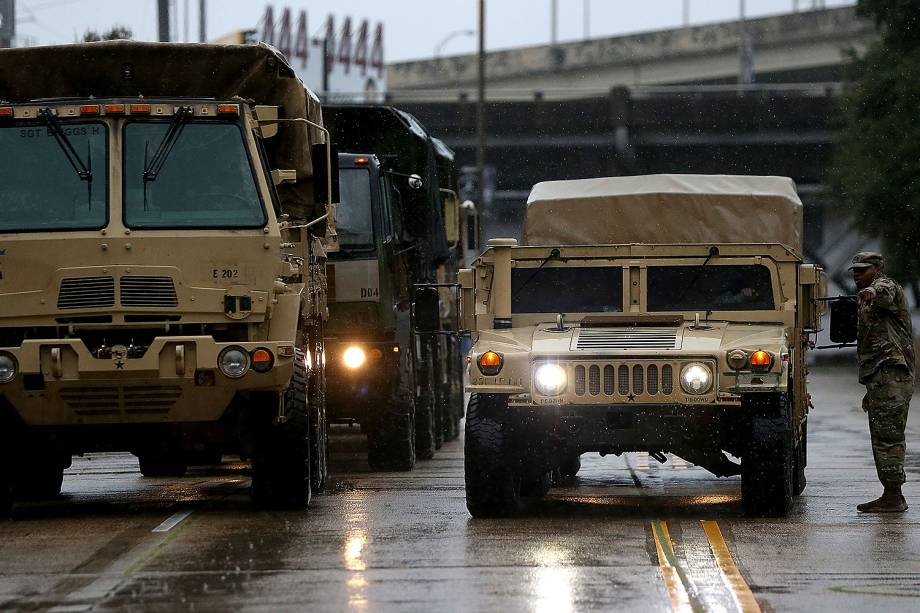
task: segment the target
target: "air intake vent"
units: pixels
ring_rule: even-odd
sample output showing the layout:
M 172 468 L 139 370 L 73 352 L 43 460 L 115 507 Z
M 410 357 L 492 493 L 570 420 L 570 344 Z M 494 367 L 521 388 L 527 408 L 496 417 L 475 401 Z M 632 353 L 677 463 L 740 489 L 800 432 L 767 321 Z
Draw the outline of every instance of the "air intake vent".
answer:
M 57 309 L 81 309 L 115 307 L 115 286 L 113 277 L 83 277 L 81 278 L 70 278 L 62 279 L 57 304 Z
M 147 276 L 125 276 L 120 279 L 121 305 L 127 307 L 143 307 L 166 308 L 179 306 L 174 283 L 171 277 Z
M 677 328 L 581 328 L 578 335 L 576 348 L 580 350 L 620 350 L 675 349 L 677 341 Z

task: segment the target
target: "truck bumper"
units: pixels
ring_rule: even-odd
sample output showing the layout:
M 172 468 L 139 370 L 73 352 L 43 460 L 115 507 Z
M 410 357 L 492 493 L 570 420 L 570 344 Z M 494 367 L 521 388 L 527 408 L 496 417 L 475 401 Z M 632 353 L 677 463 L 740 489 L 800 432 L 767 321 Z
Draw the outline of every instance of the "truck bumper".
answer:
M 203 422 L 219 420 L 237 393 L 249 391 L 280 391 L 286 389 L 293 374 L 294 347 L 292 343 L 265 342 L 245 343 L 218 342 L 208 336 L 157 337 L 141 357 L 95 358 L 80 339 L 26 340 L 20 347 L 0 349 L 14 356 L 18 367 L 16 375 L 10 382 L 0 385 L 0 394 L 27 424 L 46 426 L 101 424 Z M 217 368 L 220 352 L 229 347 L 239 347 L 250 353 L 259 347 L 269 350 L 275 359 L 268 372 L 260 373 L 251 369 L 239 378 L 228 378 Z

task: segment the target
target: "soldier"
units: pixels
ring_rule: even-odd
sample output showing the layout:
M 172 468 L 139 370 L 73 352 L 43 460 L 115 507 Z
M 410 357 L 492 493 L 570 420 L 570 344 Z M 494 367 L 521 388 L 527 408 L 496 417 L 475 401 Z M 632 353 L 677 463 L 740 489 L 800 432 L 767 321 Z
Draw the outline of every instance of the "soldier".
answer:
M 857 345 L 859 365 L 859 381 L 868 388 L 862 405 L 868 416 L 874 457 L 879 479 L 885 488 L 881 498 L 856 506 L 860 512 L 904 512 L 908 507 L 900 489 L 906 478 L 903 467 L 905 453 L 905 430 L 909 404 L 913 389 L 914 359 L 912 324 L 903 288 L 884 274 L 884 260 L 881 254 L 870 252 L 859 252 L 853 258 L 851 268 L 858 291 L 858 308 L 859 316 Z

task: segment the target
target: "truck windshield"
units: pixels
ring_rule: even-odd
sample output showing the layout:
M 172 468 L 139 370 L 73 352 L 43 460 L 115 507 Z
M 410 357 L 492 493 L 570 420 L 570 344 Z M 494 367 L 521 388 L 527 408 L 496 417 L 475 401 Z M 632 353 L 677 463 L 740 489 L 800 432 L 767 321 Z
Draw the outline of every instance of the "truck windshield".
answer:
M 98 229 L 105 226 L 108 212 L 107 199 L 107 182 L 108 152 L 107 129 L 103 123 L 77 123 L 61 122 L 61 128 L 84 164 L 93 170 L 93 180 L 82 180 L 48 127 L 44 125 L 20 125 L 0 128 L 0 151 L 4 152 L 3 162 L 0 166 L 0 232 L 54 230 Z
M 579 313 L 622 312 L 622 292 L 623 272 L 621 267 L 546 267 L 539 270 L 535 268 L 513 268 L 511 282 L 513 313 Z
M 696 266 L 657 266 L 648 268 L 648 310 L 657 312 L 668 311 L 723 311 L 774 310 L 774 301 L 770 269 L 762 265 L 718 265 L 710 264 L 704 267 Z
M 336 230 L 341 248 L 345 250 L 368 250 L 374 248 L 374 236 L 371 191 L 371 176 L 368 168 L 342 168 L 340 172 L 340 190 L 341 202 L 336 211 Z
M 188 123 L 174 143 L 164 164 L 155 177 L 145 176 L 145 170 L 169 128 L 169 122 L 133 122 L 126 125 L 124 133 L 125 175 L 124 217 L 126 225 L 135 228 L 243 228 L 260 227 L 266 223 L 266 214 L 257 189 L 249 157 L 239 127 L 233 124 L 213 123 Z

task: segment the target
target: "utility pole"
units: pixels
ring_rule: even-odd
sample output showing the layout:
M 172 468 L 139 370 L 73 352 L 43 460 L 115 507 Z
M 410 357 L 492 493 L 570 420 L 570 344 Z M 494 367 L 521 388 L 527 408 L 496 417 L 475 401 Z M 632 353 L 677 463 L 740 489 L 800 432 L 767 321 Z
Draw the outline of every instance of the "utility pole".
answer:
M 682 21 L 684 29 L 685 28 L 689 27 L 690 23 L 690 0 L 683 0 L 683 16 Z
M 551 0 L 551 44 L 554 48 L 557 44 L 558 38 L 558 0 Z
M 189 6 L 190 0 L 184 0 L 183 9 L 184 9 L 183 22 L 183 42 L 190 42 L 189 15 Z
M 583 36 L 584 40 L 588 40 L 590 37 L 590 0 L 584 0 L 583 17 L 584 17 L 583 32 Z
M 207 12 L 207 0 L 199 0 L 199 42 L 203 43 L 206 42 L 207 36 L 206 30 L 207 18 L 206 16 Z
M 0 48 L 8 48 L 13 46 L 13 42 L 15 38 L 15 26 L 16 22 L 15 11 L 15 0 L 0 0 Z
M 158 40 L 161 42 L 170 42 L 170 0 L 157 0 L 158 6 Z
M 484 207 L 485 193 L 486 138 L 485 133 L 485 95 L 486 85 L 485 28 L 485 0 L 479 0 L 479 28 L 478 69 L 477 123 L 477 151 L 476 160 L 479 183 L 478 206 Z

